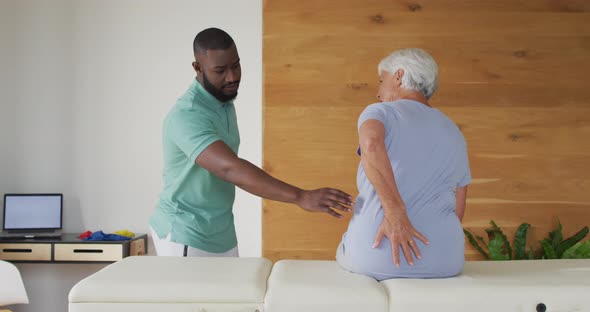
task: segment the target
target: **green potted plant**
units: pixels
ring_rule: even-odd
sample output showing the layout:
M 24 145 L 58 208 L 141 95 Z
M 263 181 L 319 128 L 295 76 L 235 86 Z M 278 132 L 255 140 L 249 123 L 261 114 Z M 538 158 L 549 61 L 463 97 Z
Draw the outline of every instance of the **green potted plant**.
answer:
M 516 230 L 512 245 L 500 227 L 492 220 L 490 220 L 491 228 L 486 229 L 488 241 L 486 244 L 484 238 L 467 229 L 463 230 L 470 244 L 487 260 L 520 260 L 543 259 L 571 259 L 590 258 L 590 240 L 582 242 L 590 230 L 587 225 L 567 239 L 563 239 L 562 230 L 562 225 L 558 222 L 557 228 L 549 233 L 548 237 L 540 241 L 540 247 L 535 252 L 532 247 L 526 248 L 527 234 L 531 224 L 523 223 Z

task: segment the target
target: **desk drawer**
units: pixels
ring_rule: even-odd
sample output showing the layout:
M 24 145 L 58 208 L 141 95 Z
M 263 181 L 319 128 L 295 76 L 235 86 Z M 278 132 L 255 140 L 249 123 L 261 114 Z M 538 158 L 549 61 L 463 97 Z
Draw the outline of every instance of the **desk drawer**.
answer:
M 0 243 L 0 260 L 19 261 L 51 261 L 51 244 L 41 243 L 30 243 L 32 244 L 24 243 Z
M 146 238 L 140 238 L 138 239 L 132 240 L 130 243 L 130 251 L 129 256 L 139 256 L 144 255 L 147 253 L 145 249 L 146 243 Z
M 56 243 L 54 246 L 54 261 L 117 261 L 123 259 L 123 251 L 124 245 L 120 244 L 66 244 Z

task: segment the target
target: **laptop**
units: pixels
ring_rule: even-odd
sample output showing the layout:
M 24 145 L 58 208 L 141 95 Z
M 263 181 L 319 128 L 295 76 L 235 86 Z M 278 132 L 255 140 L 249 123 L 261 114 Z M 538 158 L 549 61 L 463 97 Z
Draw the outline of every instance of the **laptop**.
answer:
M 0 239 L 18 239 L 57 238 L 61 237 L 63 205 L 63 194 L 4 194 L 3 217 L 3 230 L 0 234 Z

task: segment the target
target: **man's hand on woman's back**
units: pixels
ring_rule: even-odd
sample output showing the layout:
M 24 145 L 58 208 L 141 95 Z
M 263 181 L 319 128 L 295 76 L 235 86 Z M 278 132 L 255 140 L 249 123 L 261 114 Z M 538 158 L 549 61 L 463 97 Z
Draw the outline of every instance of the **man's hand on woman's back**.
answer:
M 352 197 L 344 192 L 336 189 L 328 188 L 320 188 L 322 189 L 310 190 L 302 190 L 298 195 L 296 203 L 302 208 L 307 211 L 314 212 L 323 212 L 340 219 L 343 216 L 334 210 L 338 210 L 344 212 L 349 212 L 352 204 Z

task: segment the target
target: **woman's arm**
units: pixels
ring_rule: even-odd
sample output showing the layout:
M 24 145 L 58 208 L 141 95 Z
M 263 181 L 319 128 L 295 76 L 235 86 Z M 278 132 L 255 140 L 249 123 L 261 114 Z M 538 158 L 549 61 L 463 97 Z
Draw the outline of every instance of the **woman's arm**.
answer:
M 399 246 L 401 246 L 408 264 L 413 265 L 412 250 L 417 258 L 421 258 L 420 252 L 414 240 L 414 236 L 428 245 L 428 240 L 413 227 L 407 215 L 405 205 L 402 200 L 397 187 L 394 175 L 384 142 L 385 136 L 385 127 L 380 121 L 373 119 L 369 119 L 362 124 L 359 131 L 359 140 L 361 151 L 361 162 L 364 170 L 368 178 L 378 195 L 384 210 L 384 219 L 378 231 L 373 248 L 375 248 L 379 246 L 384 235 L 391 241 L 394 264 L 399 267 Z
M 467 185 L 466 186 L 460 187 L 456 189 L 456 213 L 460 221 L 463 219 L 466 205 Z

